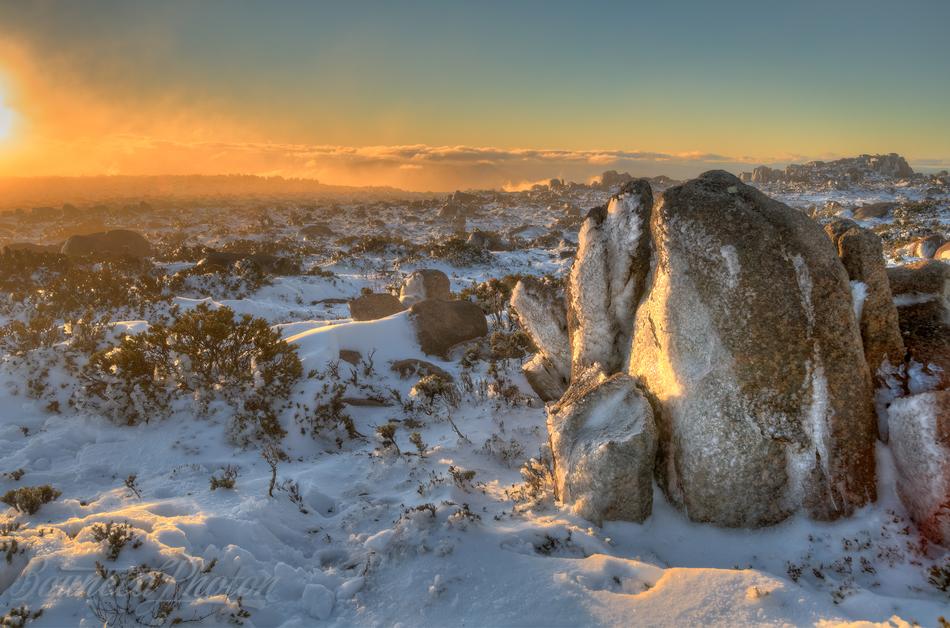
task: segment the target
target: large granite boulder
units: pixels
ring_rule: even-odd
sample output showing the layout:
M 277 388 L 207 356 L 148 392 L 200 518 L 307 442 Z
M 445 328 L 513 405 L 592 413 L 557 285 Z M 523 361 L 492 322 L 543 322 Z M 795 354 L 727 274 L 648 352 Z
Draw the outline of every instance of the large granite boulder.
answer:
M 888 268 L 887 273 L 897 309 L 902 336 L 911 362 L 909 392 L 922 392 L 929 389 L 950 387 L 950 266 L 943 262 L 932 260 L 925 260 L 906 265 Z
M 854 312 L 847 273 L 822 228 L 800 212 L 770 198 L 724 171 L 713 171 L 666 191 L 653 208 L 650 230 L 655 258 L 644 297 L 637 310 L 629 359 L 629 374 L 640 379 L 653 404 L 659 434 L 657 480 L 669 499 L 695 520 L 727 526 L 759 526 L 777 523 L 799 509 L 823 521 L 847 515 L 876 497 L 874 446 L 876 431 L 869 373 Z
M 372 293 L 362 295 L 348 302 L 352 319 L 356 321 L 366 321 L 377 320 L 405 310 L 405 306 L 394 296 L 388 293 Z
M 407 307 L 428 299 L 450 300 L 451 296 L 449 278 L 444 272 L 433 269 L 421 269 L 412 272 L 405 278 L 401 287 L 399 300 Z
M 600 525 L 606 520 L 644 521 L 652 512 L 653 472 L 656 447 L 656 431 L 651 406 L 639 389 L 634 379 L 622 373 L 608 377 L 594 367 L 576 377 L 571 387 L 558 403 L 549 407 L 547 418 L 552 452 L 555 462 L 554 474 L 558 497 L 576 513 Z
M 571 350 L 568 335 L 565 304 L 561 286 L 552 281 L 530 277 L 526 277 L 517 283 L 512 292 L 511 304 L 517 315 L 522 327 L 538 348 L 538 353 L 522 367 L 529 383 L 542 400 L 551 401 L 560 398 L 567 388 L 571 373 Z
M 418 342 L 423 352 L 429 355 L 447 358 L 450 349 L 458 344 L 485 336 L 488 331 L 487 321 L 481 308 L 472 302 L 457 300 L 428 299 L 414 304 L 410 309 L 410 318 L 414 325 Z
M 69 237 L 62 246 L 61 253 L 70 257 L 102 256 L 107 257 L 117 257 L 124 256 L 136 258 L 142 258 L 150 256 L 152 252 L 151 245 L 145 237 L 134 231 L 122 229 L 118 229 L 84 235 L 74 235 Z
M 950 391 L 944 390 L 903 397 L 893 402 L 889 409 L 890 446 L 894 457 L 897 473 L 897 491 L 908 512 L 923 534 L 932 541 L 950 547 Z
M 651 247 L 648 229 L 653 201 L 652 191 L 648 181 L 641 179 L 626 183 L 607 205 L 590 210 L 579 232 L 579 247 L 568 279 L 567 296 L 567 322 L 572 354 L 572 372 L 582 372 L 597 363 L 608 374 L 616 372 L 627 359 L 636 306 L 644 292 L 646 276 L 650 268 Z
M 865 356 L 872 376 L 886 377 L 889 372 L 903 363 L 905 351 L 883 255 L 883 247 L 880 237 L 850 220 L 837 220 L 825 226 L 825 230 L 835 246 L 851 281 L 854 310 L 859 322 Z

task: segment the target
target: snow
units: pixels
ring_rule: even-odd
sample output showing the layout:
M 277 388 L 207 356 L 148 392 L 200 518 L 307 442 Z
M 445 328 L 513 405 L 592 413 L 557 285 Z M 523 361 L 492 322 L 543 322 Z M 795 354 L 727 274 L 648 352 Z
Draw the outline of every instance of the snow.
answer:
M 410 416 L 399 406 L 345 408 L 364 438 L 315 438 L 300 433 L 290 407 L 282 413 L 288 459 L 279 463 L 274 497 L 267 496 L 272 471 L 255 446 L 237 447 L 227 436 L 227 411 L 200 417 L 184 405 L 166 419 L 135 426 L 120 426 L 61 404 L 59 413 L 23 392 L 27 374 L 5 362 L 0 374 L 0 491 L 51 483 L 63 494 L 31 516 L 0 506 L 0 524 L 22 523 L 16 538 L 27 551 L 0 560 L 0 614 L 20 604 L 45 612 L 28 626 L 102 626 L 91 607 L 103 586 L 94 564 L 121 571 L 145 563 L 174 575 L 185 591 L 182 615 L 214 613 L 199 625 L 229 625 L 239 594 L 248 613 L 245 626 L 380 625 L 574 626 L 581 625 L 847 625 L 856 622 L 933 626 L 948 613 L 949 597 L 929 583 L 929 568 L 948 564 L 950 553 L 933 545 L 925 548 L 896 493 L 896 472 L 889 447 L 878 444 L 879 500 L 844 520 L 822 524 L 797 515 L 777 526 L 757 530 L 725 529 L 691 522 L 655 487 L 652 516 L 643 523 L 608 522 L 598 527 L 548 498 L 515 501 L 512 488 L 523 482 L 518 467 L 547 443 L 544 407 L 535 399 L 508 403 L 491 389 L 486 363 L 465 372 L 475 384 L 456 407 Z M 297 347 L 306 372 L 327 370 L 345 348 L 373 357 L 375 372 L 341 366 L 340 379 L 354 397 L 393 390 L 407 401 L 416 379 L 402 380 L 387 367 L 391 359 L 418 358 L 433 362 L 463 382 L 462 366 L 421 355 L 406 312 L 373 322 L 350 321 L 344 304 L 325 302 L 353 297 L 363 288 L 380 291 L 417 267 L 439 268 L 449 275 L 454 290 L 509 273 L 565 275 L 572 261 L 559 253 L 578 241 L 585 261 L 573 271 L 596 290 L 575 297 L 572 308 L 588 317 L 587 299 L 607 301 L 606 244 L 598 232 L 564 230 L 562 244 L 494 253 L 490 264 L 459 268 L 432 259 L 395 264 L 386 256 L 336 260 L 313 253 L 305 262 L 333 271 L 335 277 L 281 277 L 241 299 L 188 293 L 172 300 L 184 310 L 202 303 L 263 317 Z M 668 382 L 671 399 L 704 376 L 726 356 L 700 311 L 688 313 L 694 340 L 685 380 Z M 514 209 L 493 204 L 478 227 L 503 231 L 512 216 L 533 226 L 523 234 L 548 234 L 549 213 L 526 203 Z M 104 544 L 93 539 L 94 524 L 128 521 L 139 544 L 124 547 L 115 562 L 106 559 Z M 853 204 L 911 195 L 913 191 L 859 192 L 817 191 L 795 196 L 798 204 L 842 198 Z M 326 400 L 321 387 L 333 380 L 302 380 L 287 401 L 292 405 Z M 131 313 L 111 325 L 109 336 L 143 332 L 155 318 Z M 420 241 L 437 229 L 431 225 L 396 223 L 397 210 L 389 210 L 394 234 Z M 709 250 L 730 279 L 745 271 L 732 251 L 717 245 Z M 824 410 L 820 366 L 809 372 L 817 433 Z M 235 489 L 209 490 L 209 478 L 231 464 L 239 469 Z M 599 353 L 604 320 L 587 317 L 586 356 Z M 498 362 L 499 371 L 524 393 L 530 393 L 517 360 Z M 669 361 L 680 347 L 664 347 L 651 367 L 659 378 L 673 379 Z M 395 420 L 400 455 L 382 445 L 374 429 Z M 934 387 L 919 364 L 907 372 L 912 393 Z M 372 234 L 370 226 L 333 217 L 331 227 L 341 233 Z M 58 397 L 72 376 L 57 366 L 47 375 Z M 220 236 L 191 227 L 198 242 L 218 247 Z M 589 194 L 576 200 L 583 208 L 606 202 L 608 193 Z M 449 467 L 476 472 L 471 483 L 454 481 Z M 811 296 L 806 266 L 800 264 L 802 295 Z M 662 328 L 675 313 L 657 310 L 653 319 Z M 417 431 L 426 445 L 420 456 L 408 436 Z M 141 498 L 124 484 L 132 474 Z M 297 485 L 301 499 L 292 502 L 290 487 Z M 5 474 L 24 469 L 19 481 Z
M 856 280 L 851 280 L 850 282 L 853 308 L 855 320 L 860 321 L 862 316 L 863 307 L 868 294 L 868 288 L 866 283 Z
M 613 350 L 614 324 L 609 315 L 609 302 L 610 290 L 607 266 L 608 248 L 604 238 L 602 226 L 597 224 L 590 216 L 584 222 L 579 233 L 579 244 L 577 254 L 569 275 L 569 308 L 576 316 L 577 328 L 572 330 L 571 344 L 572 354 L 572 370 L 577 371 L 597 363 L 606 365 Z
M 720 248 L 720 253 L 725 262 L 728 274 L 727 281 L 727 285 L 731 288 L 735 288 L 738 284 L 738 279 L 741 267 L 735 247 L 731 245 L 725 245 Z
M 415 333 L 407 310 L 376 321 L 351 321 L 338 324 L 321 325 L 288 337 L 286 341 L 298 347 L 298 354 L 308 367 L 320 369 L 325 368 L 327 363 L 337 360 L 341 349 L 357 350 L 366 358 L 372 353 L 375 360 L 383 362 L 421 356 L 421 352 L 415 340 Z

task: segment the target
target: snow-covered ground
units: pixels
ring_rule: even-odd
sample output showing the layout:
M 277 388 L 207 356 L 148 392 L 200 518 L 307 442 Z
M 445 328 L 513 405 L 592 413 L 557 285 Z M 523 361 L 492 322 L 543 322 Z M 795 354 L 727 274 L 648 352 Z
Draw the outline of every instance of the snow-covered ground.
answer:
M 727 530 L 690 522 L 657 491 L 653 515 L 643 524 L 610 522 L 599 528 L 559 507 L 547 493 L 529 494 L 519 469 L 547 442 L 544 406 L 532 395 L 516 359 L 463 366 L 461 360 L 438 360 L 420 352 L 405 312 L 374 322 L 348 322 L 345 302 L 365 288 L 381 291 L 415 268 L 440 268 L 449 274 L 455 291 L 512 273 L 564 275 L 571 261 L 561 253 L 576 245 L 576 229 L 564 229 L 557 244 L 490 253 L 485 263 L 458 266 L 428 257 L 397 263 L 393 255 L 335 258 L 333 247 L 304 255 L 304 268 L 317 264 L 335 276 L 282 276 L 246 295 L 183 293 L 172 301 L 185 310 L 202 302 L 267 319 L 297 348 L 306 375 L 291 392 L 290 405 L 326 402 L 331 387 L 343 383 L 357 437 L 303 434 L 290 406 L 281 412 L 286 459 L 269 463 L 257 445 L 239 446 L 229 438 L 227 409 L 199 413 L 185 402 L 168 417 L 129 427 L 68 407 L 69 375 L 58 363 L 46 378 L 60 404 L 55 412 L 48 397 L 33 399 L 23 383 L 36 374 L 9 356 L 0 373 L 0 491 L 49 484 L 62 494 L 31 515 L 2 507 L 0 529 L 0 613 L 25 607 L 29 626 L 103 625 L 170 624 L 177 618 L 209 625 L 286 626 L 337 625 L 468 626 L 689 625 L 938 625 L 940 616 L 950 617 L 950 552 L 923 542 L 895 495 L 893 466 L 887 446 L 878 447 L 879 500 L 842 522 L 818 523 L 798 517 L 762 530 Z M 419 375 L 402 378 L 389 362 L 413 358 L 433 363 L 453 376 L 459 399 L 428 402 L 414 389 Z M 472 224 L 497 230 L 525 223 L 552 230 L 553 212 L 544 205 L 517 211 L 500 205 Z M 129 524 L 126 542 L 110 561 L 108 540 L 96 540 L 97 524 Z M 427 241 L 442 228 L 438 223 L 415 227 L 399 224 L 388 232 Z M 786 200 L 801 207 L 833 200 L 818 192 Z M 233 489 L 209 487 L 229 467 L 238 471 Z M 340 350 L 359 350 L 364 361 L 356 365 L 337 360 Z M 365 229 L 364 221 L 330 225 L 340 233 Z M 117 327 L 137 334 L 148 326 L 142 320 Z M 856 193 L 853 205 L 882 199 Z M 211 246 L 228 240 L 206 237 L 192 236 Z M 394 424 L 391 440 L 376 430 Z

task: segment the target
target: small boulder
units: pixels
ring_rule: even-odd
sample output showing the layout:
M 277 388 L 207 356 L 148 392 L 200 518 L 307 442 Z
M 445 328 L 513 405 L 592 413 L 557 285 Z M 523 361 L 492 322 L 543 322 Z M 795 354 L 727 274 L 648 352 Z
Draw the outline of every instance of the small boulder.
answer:
M 930 235 L 916 240 L 912 247 L 912 256 L 925 259 L 934 259 L 937 251 L 947 242 L 941 235 Z
M 323 223 L 319 223 L 302 227 L 299 232 L 300 236 L 309 239 L 332 237 L 336 235 L 334 231 L 327 225 Z
M 937 543 L 950 547 L 950 391 L 944 390 L 914 395 L 895 400 L 889 407 L 890 446 L 894 457 L 897 474 L 897 491 L 908 512 L 924 536 Z
M 433 269 L 420 269 L 409 274 L 405 279 L 401 288 L 399 300 L 407 307 L 427 299 L 436 299 L 449 300 L 451 296 L 449 279 L 444 272 Z
M 359 364 L 362 359 L 362 355 L 359 351 L 346 349 L 339 349 L 339 359 L 348 363 L 355 366 Z
M 405 310 L 405 306 L 394 296 L 388 293 L 371 293 L 352 299 L 348 303 L 352 319 L 356 321 L 368 321 L 380 319 Z
M 487 335 L 488 330 L 487 321 L 483 312 L 477 305 L 468 301 L 433 299 L 428 299 L 414 304 L 410 309 L 410 317 L 415 327 L 417 339 L 423 352 L 429 355 L 447 358 L 449 350 L 460 343 Z
M 950 240 L 939 247 L 935 252 L 933 256 L 934 260 L 950 261 Z
M 878 219 L 886 217 L 897 205 L 891 202 L 879 202 L 862 206 L 854 210 L 852 214 L 855 219 L 860 220 Z
M 152 252 L 150 242 L 140 234 L 134 231 L 121 229 L 82 235 L 71 235 L 62 246 L 61 253 L 71 257 L 80 257 L 93 255 L 110 257 L 123 256 L 138 258 L 148 257 Z
M 593 368 L 576 378 L 571 387 L 557 404 L 549 407 L 547 420 L 555 471 L 555 482 L 559 499 L 572 508 L 573 512 L 600 525 L 607 520 L 643 521 L 652 513 L 653 477 L 657 438 L 652 409 L 633 378 L 621 372 L 607 378 L 599 369 Z
M 494 232 L 484 231 L 477 229 L 467 236 L 467 244 L 490 251 L 504 251 L 510 248 L 498 234 Z
M 422 377 L 427 376 L 437 376 L 448 381 L 454 381 L 452 375 L 443 369 L 428 361 L 412 358 L 394 361 L 390 366 L 391 370 L 399 375 L 403 379 L 407 379 L 415 375 Z
M 558 400 L 565 392 L 568 384 L 567 380 L 556 365 L 542 353 L 537 353 L 522 366 L 522 371 L 529 385 L 542 401 L 548 402 Z

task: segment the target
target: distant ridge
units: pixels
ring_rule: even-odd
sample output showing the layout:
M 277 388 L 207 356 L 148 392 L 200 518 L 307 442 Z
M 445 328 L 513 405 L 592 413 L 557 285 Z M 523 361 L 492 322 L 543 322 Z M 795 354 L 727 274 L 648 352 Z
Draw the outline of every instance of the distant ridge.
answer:
M 432 193 L 412 192 L 389 187 L 354 187 L 322 184 L 317 179 L 287 178 L 276 176 L 234 175 L 163 175 L 145 176 L 104 175 L 81 177 L 0 177 L 0 210 L 5 210 L 66 203 L 80 205 L 162 200 L 217 200 L 238 198 L 280 201 L 303 200 L 344 200 L 351 196 L 387 198 L 398 197 L 402 199 L 432 197 Z

